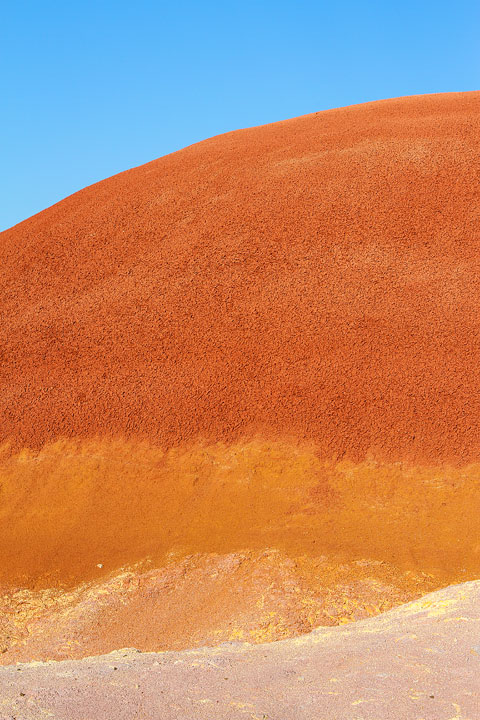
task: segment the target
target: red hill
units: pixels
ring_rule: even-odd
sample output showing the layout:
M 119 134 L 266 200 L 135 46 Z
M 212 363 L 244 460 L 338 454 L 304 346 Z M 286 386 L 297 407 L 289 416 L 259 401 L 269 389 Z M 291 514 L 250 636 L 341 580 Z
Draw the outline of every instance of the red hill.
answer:
M 480 93 L 460 93 L 395 99 L 329 111 L 215 137 L 87 188 L 2 234 L 0 248 L 2 365 L 0 403 L 0 435 L 18 446 L 38 447 L 58 437 L 125 436 L 146 437 L 166 448 L 199 438 L 229 441 L 247 436 L 289 437 L 313 440 L 324 454 L 360 459 L 369 453 L 386 458 L 473 460 L 480 458 L 480 202 Z

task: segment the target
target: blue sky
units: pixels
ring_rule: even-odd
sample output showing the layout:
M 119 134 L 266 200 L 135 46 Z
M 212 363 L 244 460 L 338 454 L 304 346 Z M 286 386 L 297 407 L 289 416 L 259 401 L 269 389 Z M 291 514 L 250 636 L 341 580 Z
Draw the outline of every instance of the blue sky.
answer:
M 7 228 L 89 184 L 218 133 L 242 127 L 262 124 L 324 109 L 395 96 L 474 89 L 480 88 L 480 4 L 477 0 L 356 2 L 215 0 L 169 2 L 137 0 L 65 0 L 61 2 L 10 0 L 0 6 L 0 230 Z

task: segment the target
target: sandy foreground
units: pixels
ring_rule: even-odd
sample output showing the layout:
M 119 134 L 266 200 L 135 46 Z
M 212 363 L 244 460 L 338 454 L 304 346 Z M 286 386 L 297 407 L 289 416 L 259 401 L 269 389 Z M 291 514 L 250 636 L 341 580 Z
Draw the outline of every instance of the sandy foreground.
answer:
M 302 637 L 279 642 L 257 645 L 227 643 L 218 647 L 179 652 L 143 653 L 131 648 L 77 661 L 19 664 L 0 668 L 1 719 L 31 720 L 41 718 L 60 720 L 112 719 L 210 720 L 214 718 L 265 720 L 390 720 L 475 720 L 480 717 L 480 580 L 441 590 L 386 614 L 344 627 L 322 628 Z

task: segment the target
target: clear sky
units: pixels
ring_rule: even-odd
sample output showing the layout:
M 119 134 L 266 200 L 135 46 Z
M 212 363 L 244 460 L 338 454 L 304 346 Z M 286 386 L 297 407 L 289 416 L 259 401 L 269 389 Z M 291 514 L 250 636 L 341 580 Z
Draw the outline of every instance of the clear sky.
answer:
M 246 126 L 262 124 L 329 108 L 404 95 L 480 89 L 480 0 L 400 0 L 362 1 L 202 0 L 197 1 L 125 0 L 4 0 L 0 10 L 0 230 L 9 227 L 87 185 L 213 135 Z

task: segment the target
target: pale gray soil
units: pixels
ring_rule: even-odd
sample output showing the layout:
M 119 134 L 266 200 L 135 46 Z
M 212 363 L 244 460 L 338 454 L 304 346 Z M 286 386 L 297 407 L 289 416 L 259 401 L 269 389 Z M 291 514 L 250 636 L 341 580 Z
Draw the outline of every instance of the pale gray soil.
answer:
M 0 668 L 0 719 L 5 720 L 29 720 L 44 718 L 56 720 L 234 720 L 479 720 L 480 713 L 480 580 L 446 588 L 383 615 L 343 627 L 322 628 L 300 638 L 263 645 L 230 644 L 192 651 L 157 653 L 140 653 L 133 649 L 120 650 L 105 656 L 73 661 L 21 664 Z

